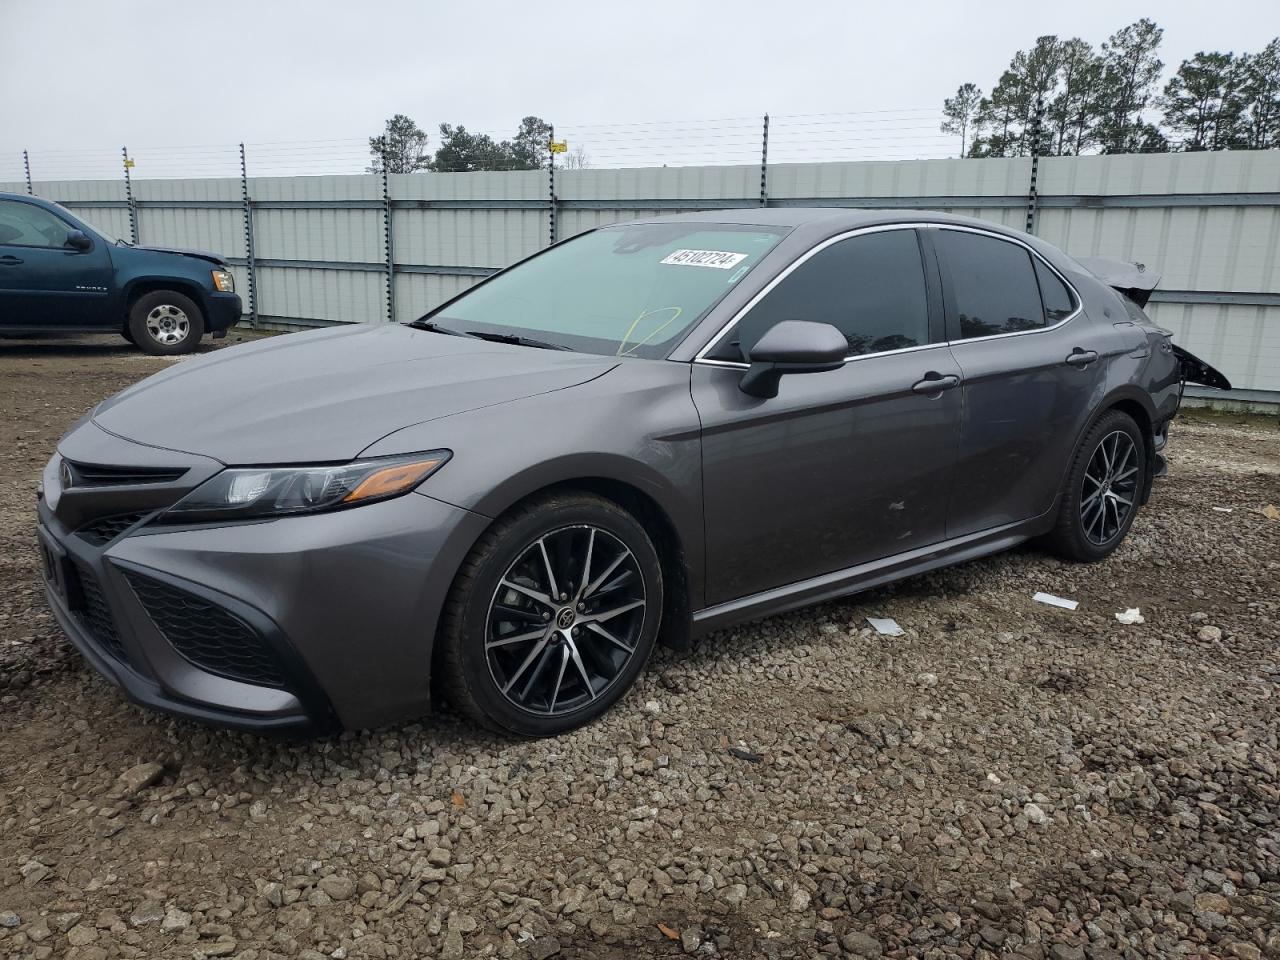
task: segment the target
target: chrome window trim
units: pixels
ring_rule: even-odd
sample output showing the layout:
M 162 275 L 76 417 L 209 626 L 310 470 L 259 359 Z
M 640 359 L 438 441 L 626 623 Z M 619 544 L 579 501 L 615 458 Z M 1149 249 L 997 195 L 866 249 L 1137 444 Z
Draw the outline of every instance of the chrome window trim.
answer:
M 707 356 L 737 323 L 781 282 L 810 258 L 835 243 L 861 235 L 905 229 L 923 229 L 950 230 L 973 233 L 1018 245 L 1047 266 L 1066 286 L 1075 301 L 1075 308 L 1071 314 L 1055 324 L 1031 330 L 1009 332 L 978 337 L 949 340 L 886 351 L 845 356 L 846 363 L 869 358 L 917 351 L 955 344 L 976 342 L 1042 333 L 1059 328 L 1083 313 L 1083 300 L 1074 286 L 1056 267 L 1021 239 L 970 226 L 924 221 L 876 225 L 849 230 L 824 240 L 795 259 L 733 315 L 697 353 L 692 362 L 707 365 L 746 370 L 749 366 L 747 362 L 712 359 Z

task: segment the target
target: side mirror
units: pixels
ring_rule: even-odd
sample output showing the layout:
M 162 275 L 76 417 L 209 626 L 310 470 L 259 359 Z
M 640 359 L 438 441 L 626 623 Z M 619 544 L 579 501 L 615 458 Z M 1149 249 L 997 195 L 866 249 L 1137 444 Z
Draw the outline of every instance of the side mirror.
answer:
M 83 231 L 77 230 L 69 231 L 64 245 L 73 249 L 78 252 L 85 252 L 91 249 L 92 245 L 92 241 Z
M 832 324 L 799 320 L 781 321 L 766 332 L 749 352 L 750 365 L 740 383 L 740 389 L 749 395 L 762 398 L 776 397 L 780 378 L 783 374 L 820 372 L 838 369 L 844 365 L 849 347 L 846 337 Z

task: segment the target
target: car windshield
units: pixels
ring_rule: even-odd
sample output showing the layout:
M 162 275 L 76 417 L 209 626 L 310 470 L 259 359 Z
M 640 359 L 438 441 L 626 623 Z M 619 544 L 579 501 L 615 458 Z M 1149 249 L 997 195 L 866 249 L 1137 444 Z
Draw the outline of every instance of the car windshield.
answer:
M 775 246 L 786 231 L 765 226 L 685 222 L 608 226 L 563 243 L 489 281 L 420 320 L 446 330 L 487 336 L 520 338 L 584 352 L 629 357 L 660 358 Z

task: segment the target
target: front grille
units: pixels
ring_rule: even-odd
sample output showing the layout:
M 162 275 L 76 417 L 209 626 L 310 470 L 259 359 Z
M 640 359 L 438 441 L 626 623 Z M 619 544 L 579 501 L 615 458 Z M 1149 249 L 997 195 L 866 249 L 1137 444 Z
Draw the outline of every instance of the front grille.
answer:
M 275 661 L 262 637 L 248 624 L 230 612 L 197 596 L 146 576 L 129 572 L 126 577 L 154 623 L 170 644 L 187 659 L 204 670 L 233 679 L 262 686 L 284 688 L 285 684 Z
M 156 483 L 171 483 L 179 479 L 188 471 L 184 468 L 162 468 L 89 464 L 65 461 L 65 465 L 69 468 L 74 486 L 82 487 L 87 486 L 130 485 Z
M 112 541 L 147 516 L 147 512 L 137 512 L 103 517 L 90 522 L 76 531 L 78 536 L 96 546 L 103 546 Z
M 68 587 L 73 595 L 77 593 L 79 602 L 75 604 L 77 617 L 86 631 L 105 651 L 118 660 L 127 663 L 127 658 L 111 612 L 97 577 L 89 567 L 76 560 L 71 566 L 72 576 L 76 582 Z

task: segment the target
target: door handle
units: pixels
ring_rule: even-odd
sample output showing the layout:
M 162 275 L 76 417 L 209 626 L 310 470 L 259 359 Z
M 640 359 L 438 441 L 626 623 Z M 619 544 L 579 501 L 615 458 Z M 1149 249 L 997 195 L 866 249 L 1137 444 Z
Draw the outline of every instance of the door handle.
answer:
M 1067 364 L 1078 367 L 1084 367 L 1098 359 L 1098 352 L 1090 350 L 1084 350 L 1080 348 L 1075 348 L 1072 352 L 1065 360 Z
M 913 384 L 911 388 L 914 393 L 926 395 L 936 395 L 960 385 L 960 378 L 955 375 L 940 375 L 932 372 L 923 379 Z
M 23 263 L 23 260 L 11 255 L 6 255 L 4 256 L 0 256 L 0 265 L 18 265 Z

